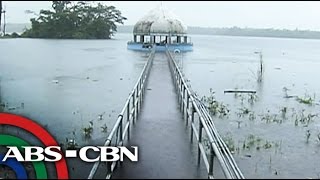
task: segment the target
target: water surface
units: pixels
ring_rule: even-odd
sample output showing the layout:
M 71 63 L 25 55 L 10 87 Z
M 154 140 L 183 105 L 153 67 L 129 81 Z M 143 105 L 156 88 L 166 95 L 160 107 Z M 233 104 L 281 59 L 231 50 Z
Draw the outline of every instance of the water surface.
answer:
M 177 55 L 176 59 L 183 62 L 183 71 L 189 80 L 193 90 L 201 96 L 208 96 L 210 87 L 214 92 L 217 100 L 224 103 L 230 110 L 228 117 L 214 117 L 215 124 L 224 138 L 231 138 L 235 147 L 240 149 L 235 150 L 234 156 L 246 178 L 319 178 L 320 156 L 319 157 L 320 142 L 317 136 L 320 132 L 319 117 L 314 117 L 307 126 L 299 121 L 295 126 L 295 119 L 304 111 L 305 115 L 319 113 L 319 98 L 320 86 L 317 80 L 320 75 L 320 40 L 313 40 L 274 38 L 240 37 L 192 35 L 192 40 L 194 44 L 194 51 L 181 55 Z M 5 111 L 19 114 L 32 118 L 49 129 L 59 142 L 65 142 L 65 137 L 72 138 L 74 130 L 78 144 L 85 144 L 93 141 L 102 142 L 108 134 L 101 132 L 101 127 L 106 123 L 110 131 L 146 60 L 146 54 L 127 50 L 126 42 L 131 39 L 131 35 L 118 33 L 113 40 L 52 40 L 30 39 L 1 39 L 0 44 L 0 62 L 1 92 L 2 102 L 7 104 Z M 258 99 L 252 104 L 249 103 L 247 93 L 236 97 L 232 94 L 224 94 L 224 90 L 234 88 L 256 90 Z M 283 87 L 289 88 L 288 95 L 303 96 L 307 94 L 315 97 L 314 105 L 309 106 L 298 102 L 293 98 L 284 98 Z M 264 75 L 262 83 L 257 83 L 256 74 L 259 64 L 259 56 L 255 51 L 262 51 L 264 66 Z M 86 141 L 83 137 L 82 128 L 89 126 L 89 121 L 93 122 L 94 130 L 91 141 Z M 255 144 L 251 147 L 243 149 L 243 144 L 247 144 L 249 135 L 262 139 L 260 144 Z M 241 108 L 248 108 L 256 117 L 250 121 L 247 114 L 242 118 L 237 116 Z M 266 114 L 277 115 L 276 119 L 281 121 L 266 122 L 263 118 Z M 286 118 L 280 116 L 282 107 L 287 107 Z M 267 141 L 271 144 L 272 148 L 263 148 Z M 311 133 L 307 144 L 306 137 L 307 129 Z M 103 120 L 98 119 L 98 114 L 103 114 Z M 241 121 L 240 129 L 237 121 Z

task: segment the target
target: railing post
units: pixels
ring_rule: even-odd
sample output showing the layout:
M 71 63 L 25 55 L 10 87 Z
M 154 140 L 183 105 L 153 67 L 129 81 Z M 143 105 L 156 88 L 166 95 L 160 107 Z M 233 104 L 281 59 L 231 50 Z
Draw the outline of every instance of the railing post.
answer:
M 140 82 L 140 86 L 139 91 L 140 94 L 139 99 L 140 103 L 139 101 L 139 108 L 141 111 L 142 99 L 143 95 L 142 90 L 143 89 L 142 86 L 142 82 L 143 82 L 141 78 Z
M 133 96 L 133 109 L 134 109 L 133 113 L 132 117 L 133 115 L 133 121 L 137 120 L 136 119 L 136 109 L 135 105 L 136 107 L 135 100 L 135 93 L 137 92 L 134 92 L 132 98 Z
M 176 72 L 174 68 L 175 67 L 171 67 L 173 72 L 173 78 L 175 90 L 177 90 L 177 79 Z
M 110 179 L 112 174 L 112 171 L 111 166 L 112 162 L 106 162 L 107 174 L 106 179 Z
M 201 116 L 199 116 L 199 133 L 198 138 L 199 136 L 198 145 L 198 164 L 200 164 L 200 154 L 201 156 L 200 144 L 202 141 L 202 130 L 203 126 L 201 122 Z
M 192 104 L 191 110 L 192 114 L 191 117 L 191 126 L 190 125 L 191 129 L 191 142 L 193 142 L 193 132 L 194 134 L 193 130 L 193 126 L 192 125 L 194 125 L 194 113 L 195 113 L 193 105 Z
M 117 147 L 118 145 L 122 146 L 123 144 L 123 117 L 121 114 L 121 118 L 120 123 L 118 129 L 119 127 L 119 135 L 117 132 L 117 136 L 121 136 L 119 138 L 119 142 L 121 143 L 117 144 L 116 142 Z M 117 161 L 121 163 L 120 164 L 121 166 L 123 162 L 119 161 Z M 112 166 L 112 163 L 111 164 Z
M 143 98 L 143 97 L 145 93 L 145 90 L 146 86 L 145 88 L 146 84 L 146 79 L 142 79 L 141 82 L 142 86 L 140 92 L 141 90 L 141 99 Z M 142 100 L 141 100 L 141 104 L 142 102 Z M 147 73 L 147 75 L 148 75 L 148 74 Z
M 182 78 L 180 78 L 180 93 L 179 94 L 181 98 L 181 101 L 180 104 L 181 102 L 180 109 L 182 112 L 183 103 L 182 105 L 183 101 L 183 87 L 184 89 L 183 85 Z
M 190 97 L 188 93 L 187 94 L 187 100 L 186 113 L 186 126 L 188 126 L 189 114 L 190 110 L 189 109 L 189 99 Z
M 173 67 L 174 74 L 175 80 L 175 88 L 177 89 L 178 86 L 177 81 L 178 78 L 176 69 Z
M 184 99 L 184 87 L 182 82 L 181 85 L 181 93 L 180 93 L 182 101 L 181 100 L 180 109 L 181 111 L 183 116 L 184 116 L 183 113 Z
M 130 118 L 130 99 L 132 98 L 130 98 L 128 103 L 127 110 L 127 121 L 129 124 L 128 130 L 126 131 L 128 131 L 127 134 L 127 139 L 130 140 L 130 123 L 131 125 Z
M 180 98 L 181 100 L 180 93 L 180 80 L 178 77 L 177 81 L 178 81 L 177 85 L 178 83 L 177 87 L 178 95 L 177 93 L 178 97 L 178 102 L 180 106 Z
M 213 172 L 214 158 L 214 151 L 212 146 L 210 142 L 210 149 L 209 164 L 209 171 L 208 175 L 210 179 L 213 179 Z
M 121 145 L 120 143 L 121 147 L 123 143 L 123 116 L 121 116 L 120 124 L 119 128 L 120 134 L 119 132 L 120 136 L 119 138 L 120 138 Z
M 182 103 L 182 111 L 183 119 L 185 119 L 185 92 L 186 90 L 184 84 L 182 89 L 183 89 L 182 97 L 183 95 L 182 100 L 183 98 Z
M 179 81 L 179 77 L 177 75 L 176 81 L 177 81 L 176 85 L 176 89 L 179 93 L 179 88 L 180 82 Z
M 179 77 L 177 69 L 175 67 L 176 77 L 177 82 L 176 85 L 176 89 L 179 90 Z
M 139 95 L 140 97 L 139 92 L 138 90 L 140 86 L 140 82 L 139 82 L 137 87 L 135 91 L 136 91 L 136 102 L 137 104 L 136 105 L 137 113 L 136 114 L 138 118 L 139 106 Z

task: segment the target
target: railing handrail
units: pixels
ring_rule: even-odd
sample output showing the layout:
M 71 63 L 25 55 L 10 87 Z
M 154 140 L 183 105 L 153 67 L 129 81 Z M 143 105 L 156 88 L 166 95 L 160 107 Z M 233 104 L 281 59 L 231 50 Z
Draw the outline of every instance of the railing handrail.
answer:
M 117 129 L 117 125 L 118 127 L 119 125 L 122 117 L 125 112 L 126 108 L 128 105 L 131 98 L 132 98 L 136 91 L 140 81 L 145 73 L 147 68 L 150 63 L 150 61 L 152 58 L 154 54 L 154 50 L 155 50 L 154 48 L 148 58 L 147 62 L 146 62 L 142 71 L 137 81 L 129 95 L 127 99 L 126 100 L 125 104 L 122 109 L 114 126 L 107 139 L 107 140 L 111 140 L 114 134 Z M 105 144 L 105 146 L 108 146 L 110 144 Z
M 151 68 L 151 64 L 152 64 L 155 52 L 155 48 L 150 49 L 150 54 L 147 61 L 144 66 L 143 69 L 140 74 L 138 79 L 128 97 L 119 115 L 118 116 L 117 120 L 114 125 L 106 140 L 104 144 L 104 146 L 110 146 L 111 142 L 115 135 L 116 133 L 118 136 L 118 131 L 123 122 L 122 122 L 125 111 L 129 109 L 130 101 L 133 97 L 134 100 L 136 94 L 138 94 L 142 95 L 143 94 L 139 92 L 145 88 L 145 82 L 148 76 L 149 72 Z M 88 177 L 88 179 L 92 179 L 96 172 L 100 163 L 100 161 L 96 161 L 98 162 L 95 162 L 92 168 Z M 120 134 L 120 139 L 123 135 L 124 134 Z M 137 102 L 133 102 L 134 104 Z M 136 109 L 133 110 L 136 111 Z
M 167 50 L 166 52 L 169 57 L 169 62 L 173 63 L 174 67 L 178 74 L 183 87 L 187 94 L 187 97 L 191 99 L 192 106 L 198 114 L 199 116 L 200 121 L 202 125 L 205 130 L 210 142 L 211 147 L 216 155 L 224 173 L 227 178 L 234 178 L 243 179 L 244 177 L 242 173 L 238 167 L 229 150 L 217 131 L 214 125 L 211 117 L 208 112 L 206 107 L 202 104 L 201 106 L 201 101 L 196 97 L 194 93 L 192 93 L 185 80 L 183 77 L 183 75 L 177 65 L 168 49 Z M 175 81 L 177 80 L 179 79 L 175 79 Z M 172 68 L 171 65 L 170 68 Z

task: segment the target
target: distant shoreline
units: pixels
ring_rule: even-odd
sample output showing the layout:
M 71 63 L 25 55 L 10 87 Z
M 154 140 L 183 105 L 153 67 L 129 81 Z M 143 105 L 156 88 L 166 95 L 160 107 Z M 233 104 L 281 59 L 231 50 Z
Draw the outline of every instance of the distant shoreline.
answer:
M 290 30 L 282 29 L 284 30 L 276 29 L 267 29 L 245 28 L 234 27 L 230 28 L 219 28 L 201 27 L 197 27 L 190 26 L 188 29 L 188 34 L 201 35 L 215 35 L 228 36 L 251 37 L 257 37 L 276 38 L 280 38 L 303 39 L 320 39 L 320 31 L 300 30 Z M 25 28 L 30 28 L 31 25 L 27 23 L 23 24 L 17 24 L 9 23 L 6 25 L 7 33 L 17 32 L 19 34 L 23 32 Z M 118 33 L 132 33 L 133 29 L 133 25 L 125 25 L 121 26 L 118 26 Z

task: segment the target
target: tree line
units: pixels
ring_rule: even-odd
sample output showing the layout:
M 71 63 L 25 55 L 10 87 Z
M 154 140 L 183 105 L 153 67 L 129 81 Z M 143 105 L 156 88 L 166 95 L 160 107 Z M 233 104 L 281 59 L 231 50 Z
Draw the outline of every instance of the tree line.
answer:
M 122 24 L 127 18 L 122 16 L 121 12 L 113 6 L 108 6 L 100 3 L 85 1 L 80 1 L 76 2 L 70 1 L 52 1 L 52 10 L 40 10 L 39 14 L 35 13 L 32 11 L 26 11 L 32 13 L 38 16 L 38 17 L 30 19 L 31 23 L 31 28 L 27 29 L 22 33 L 20 37 L 33 38 L 41 38 L 64 39 L 110 39 L 114 34 L 117 30 L 117 24 Z M 20 36 L 16 33 L 12 33 L 11 36 Z

